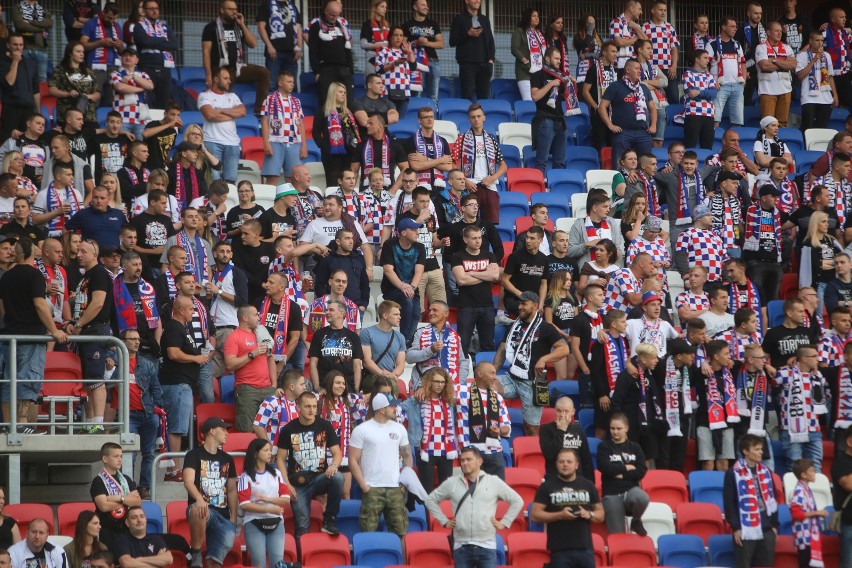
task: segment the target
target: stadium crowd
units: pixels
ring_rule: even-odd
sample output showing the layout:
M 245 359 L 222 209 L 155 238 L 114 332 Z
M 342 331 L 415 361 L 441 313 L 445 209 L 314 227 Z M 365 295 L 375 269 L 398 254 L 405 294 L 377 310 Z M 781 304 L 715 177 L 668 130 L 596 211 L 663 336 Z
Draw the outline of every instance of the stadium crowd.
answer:
M 493 27 L 476 0 L 466 0 L 444 35 L 426 0 L 413 0 L 410 20 L 392 26 L 386 0 L 374 0 L 356 45 L 340 0 L 326 0 L 308 25 L 293 0 L 261 1 L 254 34 L 235 0 L 223 0 L 201 35 L 201 93 L 174 82 L 178 43 L 158 0 L 143 0 L 122 25 L 118 5 L 81 0 L 63 5 L 65 51 L 48 76 L 47 39 L 53 16 L 39 0 L 21 0 L 0 29 L 0 279 L 0 335 L 51 335 L 51 343 L 17 343 L 13 378 L 7 343 L 0 344 L 0 402 L 8 434 L 11 412 L 21 436 L 45 435 L 37 419 L 46 366 L 57 353 L 77 354 L 85 393 L 83 434 L 112 432 L 118 404 L 115 349 L 107 342 L 68 343 L 71 336 L 118 336 L 130 352 L 130 430 L 140 436 L 137 477 L 124 475 L 122 446 L 108 442 L 101 449 L 103 468 L 90 486 L 94 510 L 80 513 L 72 542 L 63 549 L 47 540 L 53 519 L 32 519 L 22 528 L 0 510 L 0 567 L 167 566 L 184 550 L 190 567 L 221 567 L 236 543 L 244 542 L 253 567 L 285 563 L 285 510 L 297 543 L 316 530 L 340 539 L 341 503 L 359 497 L 358 530 L 394 533 L 404 551 L 415 501 L 425 504 L 435 529 L 451 533 L 455 566 L 494 567 L 512 522 L 543 523 L 551 567 L 595 567 L 593 533 L 649 535 L 642 517 L 653 503 L 647 482 L 659 472 L 719 471 L 720 507 L 736 567 L 774 565 L 778 540 L 791 534 L 799 567 L 852 566 L 852 117 L 852 35 L 844 8 L 817 9 L 815 25 L 790 0 L 772 22 L 757 1 L 716 23 L 699 14 L 692 30 L 677 30 L 667 19 L 667 3 L 630 1 L 606 26 L 584 15 L 569 45 L 566 18 L 527 9 L 511 36 L 518 101 L 532 101 L 525 169 L 488 116 L 496 51 Z M 144 505 L 156 483 L 182 483 L 187 492 L 187 538 L 149 533 Z M 445 137 L 439 61 L 454 47 L 466 120 Z M 518 435 L 537 441 L 543 468 L 524 498 L 503 455 Z M 260 200 L 241 163 L 247 144 L 242 128 L 260 133 L 255 175 L 275 192 Z M 587 142 L 608 172 L 602 185 L 571 164 L 572 147 Z M 151 477 L 156 453 L 186 449 L 157 480 Z M 223 448 L 230 434 L 246 433 L 241 469 Z M 314 143 L 328 187 L 313 187 L 308 142 Z M 201 418 L 202 405 L 226 400 L 233 399 L 232 415 Z M 811 488 L 832 483 L 834 520 Z M 356 98 L 354 52 L 365 52 L 364 84 Z M 558 189 L 555 179 L 573 174 L 583 189 Z M 781 536 L 780 507 L 791 514 L 791 532 Z M 263 49 L 266 66 L 246 62 L 252 49 Z M 395 127 L 417 118 L 413 133 L 395 136 Z M 322 521 L 312 526 L 313 498 L 322 503 Z M 253 100 L 235 93 L 237 85 L 252 85 Z M 826 138 L 841 108 L 845 123 Z M 829 543 L 839 538 L 840 552 L 830 559 Z

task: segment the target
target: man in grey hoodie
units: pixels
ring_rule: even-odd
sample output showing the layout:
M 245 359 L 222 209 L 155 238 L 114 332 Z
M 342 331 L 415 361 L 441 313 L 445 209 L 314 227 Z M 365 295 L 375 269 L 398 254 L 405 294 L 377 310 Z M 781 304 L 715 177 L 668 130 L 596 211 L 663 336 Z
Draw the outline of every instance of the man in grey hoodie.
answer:
M 469 445 L 461 450 L 460 461 L 462 476 L 453 476 L 444 482 L 427 497 L 425 504 L 432 516 L 444 527 L 452 529 L 454 540 L 453 556 L 456 568 L 472 568 L 476 566 L 496 566 L 496 532 L 510 526 L 525 505 L 520 495 L 498 477 L 480 471 L 483 461 L 480 451 Z M 440 507 L 440 503 L 449 498 L 454 511 L 454 518 L 449 520 Z M 502 500 L 510 504 L 503 519 L 496 519 L 497 502 Z

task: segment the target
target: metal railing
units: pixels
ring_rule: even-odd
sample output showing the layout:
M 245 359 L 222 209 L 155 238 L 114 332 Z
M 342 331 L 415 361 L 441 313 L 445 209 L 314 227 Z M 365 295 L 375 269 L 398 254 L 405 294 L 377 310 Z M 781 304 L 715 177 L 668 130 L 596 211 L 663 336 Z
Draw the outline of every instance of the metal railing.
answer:
M 187 452 L 164 452 L 156 455 L 151 467 L 151 502 L 157 502 L 157 483 L 159 480 L 158 471 L 160 462 L 167 459 L 178 458 L 183 459 Z M 228 454 L 232 457 L 244 457 L 246 452 L 241 452 L 229 451 Z M 236 472 L 238 476 L 242 472 Z

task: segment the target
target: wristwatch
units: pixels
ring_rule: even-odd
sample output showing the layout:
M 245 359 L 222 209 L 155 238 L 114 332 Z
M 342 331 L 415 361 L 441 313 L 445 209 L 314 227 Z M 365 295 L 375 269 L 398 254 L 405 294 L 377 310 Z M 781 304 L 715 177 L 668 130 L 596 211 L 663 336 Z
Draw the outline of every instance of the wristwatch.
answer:
M 223 293 L 223 291 L 220 287 L 217 292 L 217 295 L 221 296 Z
M 250 351 L 248 354 L 248 356 L 249 360 L 253 360 L 255 357 L 255 355 L 253 351 Z

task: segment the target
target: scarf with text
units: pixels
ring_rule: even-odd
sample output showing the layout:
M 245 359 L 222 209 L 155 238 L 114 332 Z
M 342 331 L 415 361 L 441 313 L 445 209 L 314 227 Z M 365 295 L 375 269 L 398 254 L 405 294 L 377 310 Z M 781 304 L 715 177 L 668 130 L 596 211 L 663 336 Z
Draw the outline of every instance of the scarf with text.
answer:
M 838 28 L 830 24 L 826 27 L 824 49 L 831 55 L 831 59 L 835 70 L 835 76 L 845 74 L 850 71 L 849 52 L 849 32 L 844 28 Z
M 740 423 L 740 417 L 737 409 L 735 384 L 730 369 L 722 368 L 720 377 L 715 373 L 710 377 L 705 379 L 706 383 L 709 429 L 717 430 L 726 428 L 728 423 Z M 722 382 L 722 389 L 720 392 L 719 383 L 720 378 Z
M 291 0 L 283 0 L 286 8 L 282 9 L 277 0 L 268 0 L 268 33 L 271 40 L 279 39 L 283 39 L 287 37 L 287 22 L 293 22 L 295 15 L 291 6 Z M 294 33 L 293 40 L 294 47 L 297 44 L 297 37 Z M 284 11 L 288 12 L 285 17 Z
M 345 49 L 351 50 L 351 37 L 348 24 L 343 18 L 337 17 L 333 23 L 327 22 L 324 17 L 319 17 L 319 35 L 320 40 L 328 42 L 333 41 L 338 37 L 343 37 L 345 41 Z
M 687 179 L 687 175 L 681 167 L 678 174 L 678 201 L 677 218 L 674 225 L 689 224 L 693 222 L 691 210 L 688 204 L 687 195 L 688 188 Z M 696 200 L 696 204 L 700 204 L 706 198 L 701 176 L 696 173 L 689 177 L 694 177 Z
M 168 28 L 165 21 L 159 20 L 152 22 L 147 18 L 142 18 L 139 23 L 142 27 L 147 35 L 153 38 L 168 40 L 169 38 Z M 164 68 L 175 68 L 175 60 L 171 52 L 163 50 L 154 49 L 150 51 L 162 53 Z
M 665 394 L 665 417 L 669 428 L 667 437 L 682 437 L 680 415 L 682 410 L 684 414 L 692 414 L 691 397 L 691 389 L 688 366 L 684 365 L 679 369 L 675 368 L 674 357 L 669 355 L 666 359 L 664 384 Z
M 176 235 L 176 244 L 185 250 L 187 254 L 187 262 L 184 270 L 193 273 L 197 284 L 206 280 L 207 255 L 203 240 L 197 231 L 194 240 L 195 247 L 191 245 L 189 236 L 184 229 Z
M 628 79 L 624 78 L 624 82 L 633 94 L 633 102 L 634 112 L 637 121 L 644 122 L 647 118 L 647 111 L 648 107 L 641 81 L 637 81 L 636 83 L 631 83 Z M 659 213 L 651 213 L 659 217 Z
M 602 101 L 603 94 L 607 87 L 617 81 L 617 67 L 614 63 L 606 67 L 601 60 L 596 60 L 597 87 L 598 95 L 598 102 Z
M 34 264 L 45 280 L 47 287 L 49 287 L 55 278 L 58 282 L 60 290 L 65 290 L 67 283 L 67 279 L 61 267 L 57 265 L 51 268 L 47 267 L 44 263 L 43 258 L 36 258 Z M 56 294 L 47 293 L 45 298 L 50 305 L 54 322 L 63 322 L 63 318 L 62 314 L 65 297 L 64 293 Z
M 236 61 L 232 63 L 229 59 L 227 43 L 229 43 L 225 32 L 223 18 L 217 17 L 215 21 L 216 29 L 216 34 L 220 53 L 219 66 L 222 67 L 236 66 L 238 77 L 242 67 L 246 64 L 242 30 L 235 20 L 233 26 L 234 41 L 236 50 Z
M 659 200 L 659 194 L 657 188 L 656 181 L 652 176 L 648 176 L 640 170 L 636 170 L 637 177 L 642 185 L 643 189 L 648 205 L 648 214 L 658 217 L 662 216 Z
M 793 528 L 794 542 L 798 551 L 810 547 L 809 568 L 823 568 L 825 565 L 823 560 L 820 521 L 818 517 L 807 517 L 799 521 L 793 520 Z M 805 513 L 814 512 L 818 510 L 815 498 L 807 482 L 799 480 L 794 489 L 790 502 L 791 508 L 797 506 Z
M 46 13 L 42 5 L 38 2 L 31 4 L 26 0 L 21 0 L 18 4 L 21 13 L 22 19 L 29 22 L 36 21 L 41 21 L 45 19 Z M 40 33 L 45 40 L 48 36 L 48 31 L 45 30 Z M 21 35 L 28 36 L 33 36 L 35 32 L 25 32 Z
M 61 214 L 53 218 L 48 221 L 48 231 L 50 237 L 60 237 L 65 231 L 66 222 L 78 212 L 81 210 L 81 205 L 78 195 L 73 186 L 69 186 L 61 190 L 55 188 L 53 181 L 47 187 L 46 201 L 48 212 L 61 209 L 64 203 L 70 204 L 70 211 L 67 215 Z M 64 201 L 60 191 L 64 191 Z
M 626 360 L 629 350 L 626 339 L 622 336 L 614 337 L 609 333 L 606 333 L 607 339 L 602 345 L 604 353 L 604 360 L 606 365 L 607 383 L 610 397 L 613 396 L 618 375 L 625 370 Z
M 120 471 L 114 476 L 108 472 L 104 467 L 98 475 L 103 482 L 108 495 L 126 495 L 130 493 L 129 485 L 125 477 Z
M 496 393 L 492 389 L 487 389 L 486 394 L 486 400 L 483 401 L 482 393 L 476 383 L 472 382 L 469 386 L 468 435 L 470 445 L 479 444 L 485 444 L 488 437 L 489 427 L 493 425 L 499 427 L 500 421 L 500 410 L 499 401 Z
M 809 439 L 809 426 L 813 419 L 814 402 L 812 396 L 813 379 L 815 374 L 804 372 L 795 364 L 790 367 L 779 369 L 779 374 L 788 375 L 788 385 L 785 390 L 784 407 L 782 414 L 782 430 L 786 428 L 791 443 L 807 443 Z M 776 382 L 782 382 L 778 376 Z
M 744 458 L 740 458 L 734 463 L 733 470 L 736 482 L 739 517 L 742 532 L 741 536 L 742 540 L 755 541 L 763 539 L 763 531 L 761 525 L 761 514 L 758 501 L 757 492 L 760 491 L 761 498 L 764 503 L 767 514 L 771 516 L 778 510 L 772 487 L 772 473 L 766 466 L 758 461 L 755 466 L 755 474 L 753 474 Z
M 391 164 L 390 147 L 390 138 L 386 133 L 382 139 L 381 156 L 381 160 L 378 164 L 376 163 L 375 150 L 374 146 L 377 141 L 373 138 L 369 138 L 364 145 L 362 167 L 363 176 L 367 181 L 369 178 L 369 171 L 375 167 L 379 167 L 382 171 L 385 185 L 390 185 L 393 165 Z
M 751 280 L 747 279 L 745 296 L 747 300 L 743 301 L 740 289 L 736 283 L 732 282 L 728 286 L 729 298 L 729 312 L 733 314 L 738 309 L 742 307 L 747 307 L 753 310 L 760 315 L 761 306 L 758 296 L 757 289 Z M 760 329 L 760 324 L 757 325 Z
M 838 371 L 836 404 L 836 419 L 834 425 L 835 429 L 845 429 L 852 426 L 852 373 L 847 365 L 843 365 Z
M 739 199 L 735 195 L 731 196 L 725 197 L 720 190 L 707 199 L 713 218 L 713 232 L 721 238 L 726 249 L 736 248 L 738 239 L 742 215 L 741 214 L 741 204 Z
M 288 325 L 290 317 L 290 301 L 285 294 L 282 298 L 279 308 L 277 321 L 274 336 L 274 350 L 273 354 L 277 356 L 282 356 L 287 354 L 287 345 Z M 267 295 L 262 302 L 258 317 L 260 323 L 265 322 L 272 306 L 272 299 Z
M 444 147 L 438 134 L 433 131 L 432 135 L 433 145 L 432 143 L 433 151 L 429 152 L 425 137 L 423 136 L 422 129 L 420 127 L 415 131 L 413 139 L 416 153 L 421 154 L 430 159 L 438 159 L 444 157 Z M 439 179 L 444 181 L 444 174 L 437 168 L 432 168 L 417 173 L 418 181 L 418 185 L 424 184 L 428 184 L 434 188 L 433 181 Z
M 596 343 L 598 334 L 603 328 L 602 313 L 590 311 L 585 305 L 583 310 L 589 319 L 591 331 L 590 336 L 591 337 L 590 342 L 589 351 L 586 355 L 587 360 L 591 362 L 591 346 Z M 614 387 L 610 390 L 614 390 Z
M 352 422 L 352 413 L 354 404 L 359 400 L 359 397 L 350 393 L 348 402 L 343 396 L 333 397 L 329 394 L 322 397 L 320 404 L 321 413 L 320 417 L 330 422 L 332 427 L 338 435 L 340 442 L 340 449 L 343 456 L 342 466 L 348 464 L 348 452 L 353 427 Z
M 807 51 L 808 64 L 815 61 L 808 75 L 808 95 L 814 97 L 819 96 L 820 92 L 831 90 L 829 79 L 829 70 L 831 67 L 831 62 L 829 54 L 824 52 L 815 60 L 812 50 L 809 47 Z
M 765 423 L 766 415 L 766 405 L 768 393 L 768 381 L 765 371 L 759 370 L 753 373 L 753 382 L 749 377 L 749 373 L 744 364 L 737 374 L 736 395 L 736 401 L 738 413 L 741 417 L 750 417 L 748 433 L 762 437 L 766 437 Z
M 460 162 L 461 168 L 466 177 L 471 178 L 474 174 L 474 170 L 476 163 L 476 136 L 471 129 L 464 133 L 461 139 L 461 147 Z M 484 143 L 486 161 L 488 170 L 487 175 L 492 175 L 496 173 L 498 166 L 496 159 L 498 148 L 496 143 L 492 136 L 483 130 L 482 136 Z
M 125 166 L 123 169 L 125 170 L 131 182 L 134 186 L 147 182 L 150 174 L 150 170 L 144 167 L 141 169 L 142 177 L 141 183 L 137 173 L 136 169 L 132 167 Z
M 186 169 L 178 162 L 175 169 L 175 197 L 178 202 L 181 212 L 192 201 L 200 196 L 200 190 L 198 182 L 198 169 L 191 163 Z M 185 169 L 189 170 L 189 194 L 187 191 L 187 181 L 185 178 Z
M 708 50 L 710 46 L 714 39 L 711 35 L 708 34 L 703 36 L 696 32 L 694 32 L 691 38 L 693 49 L 693 51 L 700 49 Z
M 195 312 L 193 315 L 193 320 L 198 319 L 202 337 L 209 340 L 208 317 L 207 309 L 201 300 L 195 296 L 192 297 Z M 195 346 L 199 348 L 205 347 L 202 345 Z M 172 316 L 174 319 L 174 309 L 173 307 Z
M 599 228 L 595 226 L 590 217 L 586 217 L 585 222 L 585 231 L 587 240 L 602 239 L 613 240 L 613 234 L 606 218 L 601 220 Z M 596 259 L 596 251 L 594 247 L 589 249 L 590 259 L 593 263 Z
M 544 65 L 545 38 L 541 31 L 536 28 L 527 28 L 525 35 L 527 40 L 528 49 L 530 54 L 530 67 L 529 71 L 531 74 L 541 70 Z
M 579 115 L 582 111 L 579 105 L 579 100 L 576 87 L 576 83 L 570 74 L 565 73 L 545 63 L 542 68 L 544 73 L 560 80 L 563 90 L 563 98 L 566 106 L 565 115 L 568 116 Z
M 527 325 L 520 317 L 514 322 L 507 333 L 506 350 L 506 361 L 510 363 L 509 375 L 513 378 L 519 380 L 529 380 L 529 374 L 530 366 L 533 362 L 531 352 L 533 343 L 544 320 L 541 314 L 537 312 Z
M 430 456 L 437 456 L 452 460 L 458 457 L 458 452 L 454 432 L 453 408 L 442 399 L 432 398 L 421 403 L 421 412 L 423 436 L 420 451 L 420 458 L 428 463 Z M 477 389 L 475 383 L 472 388 Z
M 371 25 L 372 43 L 388 42 L 390 29 L 386 21 L 380 22 L 376 20 L 371 20 L 370 26 Z M 379 47 L 374 48 L 375 52 L 377 53 L 384 47 L 380 45 Z
M 129 329 L 139 329 L 135 302 L 123 277 L 116 277 L 113 281 L 113 289 L 116 311 L 117 324 L 119 332 Z M 143 314 L 149 330 L 159 328 L 159 316 L 156 299 L 156 295 L 154 287 L 140 277 L 137 284 Z
M 637 362 L 635 363 L 638 373 L 638 384 L 640 392 L 639 404 L 638 404 L 641 414 L 641 426 L 644 427 L 648 426 L 649 420 L 648 408 L 649 404 L 653 405 L 653 414 L 650 418 L 655 419 L 661 416 L 662 412 L 658 405 L 657 401 L 650 390 L 651 389 L 650 380 L 645 376 L 646 370 Z
M 770 178 L 769 182 L 773 184 L 781 193 L 777 200 L 776 207 L 783 213 L 789 214 L 799 208 L 800 204 L 799 192 L 796 183 L 785 176 L 779 184 Z
M 167 267 L 164 273 L 167 285 L 168 292 L 170 300 L 174 300 L 177 295 L 177 290 L 175 278 L 176 275 L 173 273 L 171 269 Z
M 419 335 L 419 349 L 424 350 L 430 348 L 433 344 L 439 341 L 443 342 L 443 347 L 440 352 L 436 353 L 429 359 L 420 363 L 418 368 L 423 372 L 434 367 L 440 367 L 449 373 L 457 393 L 460 383 L 460 371 L 461 343 L 458 335 L 447 322 L 440 332 L 433 326 Z
M 105 71 L 108 66 L 121 66 L 120 58 L 115 48 L 111 47 L 97 47 L 94 51 L 91 67 L 94 70 L 100 70 Z M 95 16 L 96 22 L 94 40 L 97 41 L 107 39 L 120 39 L 122 35 L 121 29 L 115 20 L 110 26 L 110 31 L 108 35 L 102 14 Z M 113 57 L 112 63 L 109 61 L 111 53 Z

